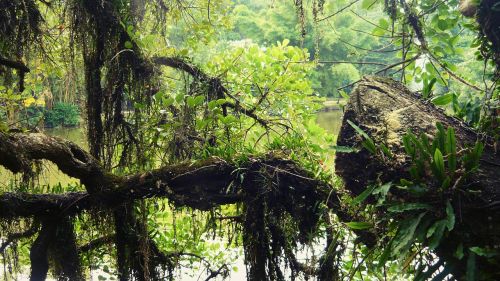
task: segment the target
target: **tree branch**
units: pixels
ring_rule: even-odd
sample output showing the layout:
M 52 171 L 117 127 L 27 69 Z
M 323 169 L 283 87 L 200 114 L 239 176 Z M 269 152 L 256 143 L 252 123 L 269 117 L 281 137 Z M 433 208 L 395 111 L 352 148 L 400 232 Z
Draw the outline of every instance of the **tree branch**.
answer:
M 40 226 L 38 222 L 35 222 L 32 227 L 31 227 L 25 231 L 17 233 L 11 233 L 11 234 L 7 236 L 6 240 L 1 244 L 0 248 L 0 252 L 4 252 L 5 249 L 13 242 L 20 239 L 30 237 L 36 234 Z
M 17 61 L 10 60 L 2 57 L 0 57 L 0 65 L 3 65 L 7 67 L 16 69 L 23 73 L 28 72 L 30 72 L 30 70 L 24 63 Z
M 35 160 L 48 160 L 54 163 L 63 173 L 81 180 L 82 184 L 86 186 L 88 191 L 91 192 L 102 189 L 105 185 L 110 185 L 114 178 L 106 174 L 96 159 L 87 152 L 75 144 L 60 138 L 48 136 L 40 133 L 30 133 L 26 134 L 20 133 L 14 133 L 8 134 L 0 131 L 0 164 L 15 173 L 22 172 L 28 172 L 31 168 L 31 163 Z
M 115 238 L 115 235 L 109 235 L 107 236 L 103 236 L 91 241 L 86 244 L 82 245 L 77 249 L 78 253 L 83 253 L 88 252 L 101 247 L 102 246 L 108 244 L 113 243 Z
M 187 62 L 181 58 L 171 57 L 153 57 L 153 62 L 158 65 L 168 66 L 186 72 L 198 80 L 207 83 L 210 87 L 209 91 L 212 91 L 209 96 L 213 98 L 214 97 L 219 99 L 228 97 L 235 102 L 227 102 L 221 105 L 224 108 L 228 107 L 234 110 L 253 119 L 263 127 L 268 128 L 271 122 L 260 117 L 254 112 L 256 108 L 248 109 L 241 105 L 240 101 L 232 95 L 229 92 L 224 86 L 219 77 L 211 77 L 194 65 Z
M 19 167 L 11 163 L 28 163 L 35 159 L 44 159 L 54 162 L 64 173 L 79 179 L 85 185 L 99 183 L 99 188 L 87 186 L 87 192 L 71 192 L 63 194 L 44 194 L 4 193 L 0 195 L 0 218 L 29 217 L 47 215 L 70 215 L 93 209 L 112 209 L 124 203 L 147 198 L 158 197 L 167 198 L 178 206 L 188 206 L 195 209 L 207 210 L 215 206 L 247 201 L 259 195 L 253 193 L 254 186 L 262 184 L 264 178 L 275 183 L 278 192 L 283 192 L 283 196 L 293 196 L 299 200 L 304 196 L 322 200 L 330 199 L 328 203 L 340 210 L 340 203 L 337 195 L 329 196 L 329 192 L 334 192 L 331 187 L 313 178 L 293 161 L 273 157 L 261 158 L 251 158 L 245 163 L 237 164 L 217 158 L 211 158 L 193 163 L 184 163 L 166 166 L 155 170 L 124 176 L 119 176 L 103 173 L 97 161 L 76 145 L 70 142 L 41 134 L 27 133 L 18 133 L 12 134 L 0 133 L 0 164 L 12 171 L 19 171 Z M 289 190 L 293 185 L 293 191 Z M 241 178 L 245 179 L 242 183 Z

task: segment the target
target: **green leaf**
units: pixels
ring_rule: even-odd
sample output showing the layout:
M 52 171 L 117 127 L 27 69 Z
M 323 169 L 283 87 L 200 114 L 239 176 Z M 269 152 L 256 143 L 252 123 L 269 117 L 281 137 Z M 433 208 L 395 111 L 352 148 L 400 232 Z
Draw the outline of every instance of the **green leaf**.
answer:
M 401 213 L 406 211 L 417 210 L 425 209 L 430 210 L 432 209 L 432 206 L 428 204 L 422 203 L 403 203 L 394 205 L 388 208 L 389 213 L 390 212 L 397 213 Z
M 413 182 L 403 178 L 404 179 L 400 179 L 400 184 L 403 186 L 410 186 L 414 184 Z
M 340 94 L 344 99 L 349 100 L 350 97 L 345 91 L 341 90 L 339 92 Z
M 436 176 L 439 180 L 443 180 L 444 178 L 444 161 L 443 156 L 441 152 L 437 147 L 434 154 L 434 162 L 433 162 L 436 172 Z
M 351 121 L 349 120 L 347 120 L 348 124 L 353 128 L 354 128 L 356 132 L 365 138 L 365 139 L 362 143 L 363 147 L 364 147 L 370 152 L 374 154 L 376 153 L 376 147 L 374 142 L 373 141 L 366 132 L 365 132 L 359 127 Z
M 175 99 L 177 103 L 181 103 L 184 99 L 184 94 L 182 93 L 180 93 L 176 95 Z
M 446 213 L 447 217 L 446 218 L 448 231 L 449 231 L 453 230 L 455 223 L 455 216 L 453 207 L 448 199 L 446 206 Z
M 496 256 L 500 254 L 498 251 L 484 248 L 480 247 L 470 247 L 469 250 L 474 253 L 478 255 L 483 257 L 490 258 Z
M 456 170 L 457 165 L 456 144 L 456 140 L 454 131 L 452 127 L 448 128 L 446 145 L 448 157 L 448 168 L 451 173 L 454 174 Z
M 5 121 L 0 120 L 0 132 L 7 132 L 9 129 L 8 125 L 4 122 Z
M 365 222 L 347 222 L 346 225 L 350 228 L 355 230 L 359 230 L 368 229 L 372 227 L 373 225 L 371 223 Z
M 413 159 L 414 157 L 415 159 L 415 148 L 412 143 L 409 134 L 405 134 L 402 139 L 404 148 L 406 153 Z
M 460 260 L 463 258 L 464 254 L 464 250 L 463 243 L 460 243 L 457 247 L 456 252 L 455 250 L 454 256 Z
M 161 100 L 165 94 L 165 91 L 161 90 L 157 92 L 154 96 L 155 100 Z
M 370 153 L 375 154 L 376 154 L 376 147 L 372 139 L 368 138 L 369 139 L 365 139 L 362 143 L 363 147 L 365 147 Z
M 222 105 L 226 103 L 227 102 L 226 99 L 217 99 L 216 101 L 218 105 Z
M 436 105 L 443 106 L 448 104 L 452 102 L 453 100 L 453 94 L 446 94 L 441 96 L 440 96 L 433 99 L 432 98 L 432 102 Z
M 467 261 L 466 270 L 466 280 L 469 281 L 476 281 L 476 258 L 474 252 L 470 251 L 469 254 Z
M 380 21 L 378 22 L 380 27 L 383 29 L 388 29 L 389 27 L 389 23 L 386 19 L 382 18 L 378 20 Z
M 448 154 L 456 152 L 456 141 L 454 129 L 452 127 L 448 127 L 447 133 L 446 146 L 446 153 Z
M 446 141 L 446 134 L 443 126 L 440 122 L 436 122 L 436 127 L 438 130 L 436 138 L 438 142 L 438 144 L 437 149 L 438 147 L 441 151 L 446 151 L 445 145 Z
M 387 194 L 392 186 L 392 182 L 388 182 L 388 183 L 382 185 L 378 187 L 373 190 L 372 194 L 377 194 L 378 196 L 378 204 L 382 204 L 385 200 Z
M 195 97 L 195 106 L 199 106 L 199 105 L 203 104 L 203 103 L 205 99 L 205 97 L 203 96 L 199 96 Z
M 429 98 L 432 91 L 432 89 L 437 80 L 436 78 L 432 78 L 429 83 L 427 79 L 424 80 L 424 87 L 422 91 L 423 98 L 425 99 Z
M 394 242 L 392 252 L 393 255 L 397 255 L 406 250 L 407 250 L 414 240 L 415 231 L 420 222 L 422 218 L 426 213 L 425 211 L 417 216 L 406 220 L 400 223 L 398 230 L 394 238 Z
M 363 0 L 362 4 L 362 8 L 365 9 L 371 9 L 374 5 L 374 3 L 378 0 Z
M 227 115 L 229 116 L 223 116 L 219 119 L 221 120 L 223 124 L 227 125 L 235 122 L 238 120 L 235 116 L 231 115 Z
M 175 101 L 173 97 L 169 97 L 165 99 L 163 99 L 163 106 L 167 107 L 171 106 L 174 102 Z
M 186 103 L 188 106 L 189 107 L 194 107 L 196 104 L 195 98 L 191 96 L 189 96 L 188 98 L 187 96 Z
M 330 147 L 338 152 L 343 153 L 350 153 L 357 152 L 360 150 L 354 147 L 342 146 L 330 146 Z
M 351 121 L 349 120 L 347 120 L 348 124 L 353 128 L 354 128 L 357 133 L 361 135 L 366 139 L 370 139 L 370 138 L 366 132 L 365 132 L 359 127 Z
M 436 248 L 439 244 L 441 240 L 444 233 L 444 231 L 447 225 L 447 221 L 445 220 L 439 220 L 430 227 L 427 233 L 427 238 L 430 238 L 428 244 L 428 246 L 431 250 Z
M 449 176 L 445 176 L 445 179 L 442 181 L 441 188 L 442 189 L 444 190 L 449 188 L 451 183 L 451 178 Z
M 218 106 L 217 101 L 210 101 L 208 104 L 208 108 L 209 110 L 213 110 L 214 109 Z
M 353 199 L 352 204 L 360 204 L 362 202 L 374 191 L 375 187 L 376 186 L 370 186 L 363 191 L 363 192 Z
M 385 144 L 381 143 L 383 144 L 379 144 L 381 145 L 379 146 L 384 154 L 385 155 L 390 158 L 394 157 L 393 156 L 392 153 Z
M 385 248 L 379 259 L 378 263 L 378 267 L 380 268 L 385 266 L 386 264 L 386 262 L 391 255 L 394 238 L 390 240 L 390 241 Z
M 133 45 L 131 41 L 125 41 L 124 46 L 124 47 L 128 49 L 132 49 L 133 47 Z

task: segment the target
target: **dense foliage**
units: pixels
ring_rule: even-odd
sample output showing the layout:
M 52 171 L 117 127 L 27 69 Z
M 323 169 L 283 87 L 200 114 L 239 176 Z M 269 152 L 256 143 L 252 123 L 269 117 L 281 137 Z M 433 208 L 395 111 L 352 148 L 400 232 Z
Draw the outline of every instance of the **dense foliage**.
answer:
M 465 240 L 453 249 L 457 264 L 435 258 L 440 244 L 456 228 L 457 210 L 452 203 L 455 193 L 480 167 L 479 159 L 486 144 L 497 148 L 500 135 L 499 45 L 498 39 L 499 7 L 497 1 L 465 1 L 475 18 L 465 18 L 457 0 L 381 1 L 374 0 L 334 1 L 259 1 L 234 0 L 154 1 L 74 0 L 68 1 L 0 0 L 0 153 L 0 164 L 15 173 L 0 185 L 2 205 L 27 201 L 35 209 L 47 205 L 47 213 L 24 213 L 0 206 L 0 246 L 5 279 L 30 271 L 33 280 L 46 278 L 49 263 L 53 276 L 80 279 L 97 274 L 99 279 L 144 280 L 182 279 L 202 275 L 209 279 L 235 276 L 244 261 L 248 280 L 285 280 L 298 278 L 328 280 L 384 280 L 388 278 L 446 280 L 450 274 L 470 280 L 487 280 L 498 255 L 496 250 L 467 244 Z M 363 129 L 349 122 L 364 141 L 361 147 L 335 147 L 336 138 L 315 123 L 326 97 L 348 100 L 349 92 L 364 74 L 383 75 L 400 81 L 419 93 L 420 99 L 434 103 L 483 134 L 489 143 L 458 150 L 453 129 L 438 124 L 436 136 L 407 134 L 403 139 L 410 177 L 397 183 L 375 182 L 362 193 L 353 196 L 333 173 L 334 154 L 366 150 L 382 162 L 393 159 L 387 144 L 374 142 Z M 88 140 L 88 152 L 67 142 L 30 133 L 46 127 L 73 127 L 82 124 Z M 78 178 L 82 184 L 46 186 L 40 183 L 47 160 L 54 162 L 65 174 Z M 476 264 L 476 256 L 487 259 L 489 266 Z M 455 271 L 465 260 L 466 270 Z M 223 182 L 223 190 L 214 189 Z

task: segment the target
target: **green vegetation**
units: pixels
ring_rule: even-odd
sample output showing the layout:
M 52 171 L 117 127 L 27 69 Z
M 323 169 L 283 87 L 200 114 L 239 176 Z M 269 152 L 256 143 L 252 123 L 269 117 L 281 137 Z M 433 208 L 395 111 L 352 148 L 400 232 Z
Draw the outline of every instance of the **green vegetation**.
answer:
M 56 103 L 52 109 L 45 109 L 44 107 L 36 106 L 31 106 L 23 108 L 18 114 L 24 118 L 22 122 L 25 126 L 29 128 L 35 128 L 38 124 L 42 124 L 46 128 L 52 128 L 60 126 L 65 127 L 74 127 L 79 125 L 80 112 L 78 106 L 76 105 L 64 103 Z
M 499 4 L 492 0 L 470 3 L 474 18 L 464 17 L 457 0 L 443 2 L 432 0 L 402 1 L 353 0 L 325 1 L 209 0 L 177 1 L 111 0 L 0 0 L 0 83 L 0 166 L 9 170 L 9 180 L 0 180 L 0 252 L 6 280 L 28 275 L 34 280 L 44 280 L 48 275 L 67 280 L 164 280 L 216 279 L 281 280 L 309 279 L 328 280 L 429 280 L 493 280 L 498 277 L 498 250 L 472 241 L 462 220 L 461 199 L 471 203 L 483 191 L 473 184 L 484 163 L 483 150 L 499 152 L 500 131 L 500 67 Z M 413 133 L 413 128 L 400 128 L 399 120 L 384 120 L 386 129 L 408 131 L 404 138 L 378 143 L 368 130 L 346 118 L 343 130 L 353 130 L 360 147 L 337 146 L 337 130 L 326 131 L 318 114 L 327 102 L 342 109 L 350 98 L 349 93 L 365 75 L 381 75 L 401 82 L 413 90 L 423 104 L 434 104 L 456 119 L 455 123 L 480 136 L 472 147 L 461 144 L 454 128 L 436 124 L 436 135 Z M 359 195 L 335 175 L 335 153 L 366 154 L 381 163 L 404 168 L 403 179 L 383 181 L 376 177 Z M 40 133 L 42 128 L 82 126 L 86 141 L 78 140 L 77 144 Z M 42 184 L 48 162 L 75 180 L 60 179 L 68 184 Z M 359 163 L 359 175 L 370 163 Z M 486 160 L 495 165 L 497 153 Z M 341 109 L 331 114 L 340 121 Z

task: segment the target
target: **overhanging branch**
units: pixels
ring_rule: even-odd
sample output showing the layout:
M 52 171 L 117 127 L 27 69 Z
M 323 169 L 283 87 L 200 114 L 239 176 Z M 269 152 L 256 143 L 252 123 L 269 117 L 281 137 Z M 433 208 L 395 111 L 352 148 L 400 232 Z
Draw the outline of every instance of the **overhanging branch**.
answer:
M 222 83 L 221 79 L 218 77 L 212 77 L 203 72 L 200 68 L 188 62 L 181 58 L 175 57 L 156 57 L 152 59 L 155 65 L 159 65 L 166 66 L 186 72 L 196 79 L 209 85 L 209 97 L 220 99 L 226 97 L 234 101 L 232 102 L 228 101 L 222 104 L 223 109 L 227 107 L 232 109 L 236 112 L 240 113 L 248 117 L 253 119 L 263 127 L 268 128 L 271 122 L 260 117 L 255 112 L 256 108 L 249 109 L 242 105 L 239 100 L 232 95 Z M 289 129 L 288 126 L 282 126 L 285 124 L 277 124 Z
M 48 136 L 40 133 L 16 133 L 8 134 L 0 131 L 0 164 L 15 173 L 29 171 L 34 160 L 48 160 L 54 163 L 61 171 L 69 176 L 80 179 L 90 192 L 102 189 L 104 186 L 109 185 L 113 178 L 105 173 L 96 159 L 95 159 L 87 152 L 75 144 L 60 138 Z
M 21 72 L 25 73 L 26 72 L 30 72 L 30 70 L 24 63 L 17 61 L 10 60 L 2 57 L 0 57 L 0 65 L 6 66 L 7 67 L 16 69 Z
M 257 197 L 254 187 L 265 182 L 273 182 L 277 196 L 292 196 L 297 200 L 323 200 L 330 206 L 340 210 L 339 198 L 332 187 L 312 178 L 309 173 L 292 161 L 273 157 L 261 158 L 253 158 L 242 164 L 237 164 L 218 158 L 211 158 L 193 163 L 184 163 L 172 165 L 149 171 L 125 176 L 120 176 L 104 173 L 98 162 L 75 144 L 61 139 L 33 133 L 18 133 L 12 134 L 0 133 L 0 164 L 13 172 L 23 171 L 26 165 L 33 160 L 49 160 L 56 164 L 64 173 L 81 180 L 87 188 L 87 192 L 71 192 L 63 194 L 46 194 L 4 193 L 0 195 L 0 218 L 27 217 L 49 215 L 70 215 L 93 209 L 111 209 L 128 202 L 155 197 L 167 198 L 178 206 L 186 206 L 204 211 L 216 206 L 247 201 Z

